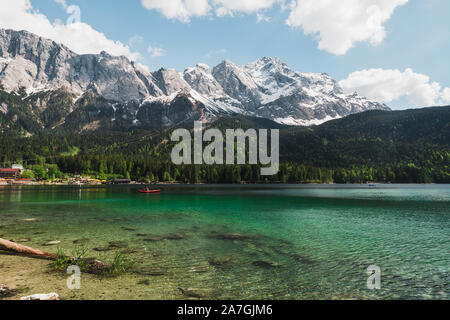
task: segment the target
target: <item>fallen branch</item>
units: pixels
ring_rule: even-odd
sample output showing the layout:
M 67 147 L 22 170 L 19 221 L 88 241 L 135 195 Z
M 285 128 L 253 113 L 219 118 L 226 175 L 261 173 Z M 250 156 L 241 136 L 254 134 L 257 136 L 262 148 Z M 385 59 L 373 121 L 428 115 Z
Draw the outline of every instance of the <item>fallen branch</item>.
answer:
M 0 249 L 4 250 L 32 256 L 45 258 L 54 260 L 58 257 L 54 254 L 53 254 L 46 252 L 40 251 L 40 250 L 24 246 L 7 240 L 0 238 Z

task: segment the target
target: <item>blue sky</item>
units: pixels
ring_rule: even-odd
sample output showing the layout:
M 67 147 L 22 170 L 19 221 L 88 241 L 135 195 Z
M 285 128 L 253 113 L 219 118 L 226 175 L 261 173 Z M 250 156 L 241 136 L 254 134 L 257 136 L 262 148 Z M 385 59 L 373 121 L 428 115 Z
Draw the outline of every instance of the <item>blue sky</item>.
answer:
M 67 6 L 77 5 L 81 12 L 81 21 L 112 40 L 119 41 L 131 51 L 140 55 L 138 61 L 153 70 L 164 67 L 182 70 L 199 62 L 203 62 L 213 66 L 226 59 L 243 65 L 264 56 L 273 56 L 279 58 L 297 71 L 306 72 L 328 73 L 338 81 L 346 79 L 343 83 L 348 91 L 355 90 L 364 95 L 384 101 L 393 108 L 401 108 L 450 103 L 450 68 L 450 30 L 448 20 L 450 13 L 450 0 L 395 0 L 400 3 L 380 25 L 386 32 L 385 38 L 374 46 L 370 39 L 354 42 L 352 48 L 345 49 L 345 53 L 335 51 L 343 49 L 332 43 L 328 49 L 319 49 L 320 30 L 334 36 L 330 30 L 319 29 L 315 34 L 304 35 L 308 25 L 315 27 L 314 17 L 304 16 L 298 3 L 297 15 L 291 17 L 295 9 L 283 6 L 278 0 L 265 0 L 271 3 L 264 8 L 241 8 L 232 1 L 218 0 L 232 11 L 223 16 L 216 13 L 217 6 L 206 13 L 194 14 L 183 12 L 184 16 L 171 16 L 157 0 L 148 0 L 147 9 L 140 0 L 65 0 L 31 0 L 33 10 L 39 10 L 52 24 L 58 19 L 64 23 L 70 15 L 66 12 Z M 321 8 L 318 14 L 326 20 L 333 9 Z M 384 0 L 361 0 L 373 3 L 379 2 L 382 9 Z M 271 20 L 258 22 L 258 16 Z M 350 5 L 355 0 L 344 0 Z M 172 0 L 182 3 L 186 0 Z M 291 18 L 291 25 L 286 24 Z M 429 100 L 428 95 L 435 95 Z M 204 3 L 208 0 L 197 0 Z M 210 0 L 211 5 L 216 0 Z M 301 26 L 300 21 L 306 21 Z M 297 0 L 307 2 L 311 0 Z

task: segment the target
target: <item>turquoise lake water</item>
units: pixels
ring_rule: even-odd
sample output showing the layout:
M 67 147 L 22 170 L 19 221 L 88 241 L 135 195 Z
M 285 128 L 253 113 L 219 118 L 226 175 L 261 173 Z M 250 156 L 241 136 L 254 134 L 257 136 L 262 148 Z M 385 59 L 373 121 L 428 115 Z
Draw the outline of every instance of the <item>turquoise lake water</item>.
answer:
M 447 299 L 450 285 L 450 186 L 434 185 L 322 186 L 217 186 L 164 186 L 161 195 L 140 195 L 135 187 L 24 187 L 18 188 L 0 187 L 0 235 L 9 239 L 31 238 L 27 245 L 40 247 L 45 241 L 56 240 L 61 241 L 61 247 L 69 251 L 77 246 L 74 241 L 84 239 L 92 255 L 95 248 L 106 248 L 111 241 L 121 241 L 135 255 L 137 276 L 155 279 L 155 285 L 163 292 L 166 283 L 185 288 L 190 287 L 208 289 L 208 298 L 228 299 Z M 381 268 L 381 290 L 367 289 L 367 269 L 372 264 Z M 124 247 L 101 252 L 107 256 Z M 163 298 L 176 298 L 166 294 Z

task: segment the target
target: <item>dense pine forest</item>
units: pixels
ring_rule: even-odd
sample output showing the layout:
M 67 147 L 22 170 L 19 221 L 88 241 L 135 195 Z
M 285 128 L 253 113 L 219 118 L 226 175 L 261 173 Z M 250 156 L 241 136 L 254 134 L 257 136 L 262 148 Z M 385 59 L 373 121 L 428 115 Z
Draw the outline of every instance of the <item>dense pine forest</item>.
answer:
M 131 128 L 124 130 L 69 132 L 47 129 L 29 137 L 3 134 L 0 145 L 0 161 L 2 166 L 8 166 L 14 163 L 20 163 L 33 170 L 26 173 L 26 177 L 41 180 L 62 179 L 69 175 L 78 174 L 108 180 L 123 178 L 146 181 L 196 183 L 357 183 L 378 182 L 401 183 L 450 183 L 450 106 L 414 110 L 398 111 L 371 111 L 328 122 L 320 126 L 310 127 L 285 127 L 266 119 L 248 118 L 241 116 L 221 118 L 205 127 L 224 130 L 230 128 L 280 129 L 280 170 L 277 175 L 265 177 L 260 175 L 260 168 L 256 165 L 189 165 L 175 166 L 169 158 L 174 145 L 169 138 L 174 129 Z

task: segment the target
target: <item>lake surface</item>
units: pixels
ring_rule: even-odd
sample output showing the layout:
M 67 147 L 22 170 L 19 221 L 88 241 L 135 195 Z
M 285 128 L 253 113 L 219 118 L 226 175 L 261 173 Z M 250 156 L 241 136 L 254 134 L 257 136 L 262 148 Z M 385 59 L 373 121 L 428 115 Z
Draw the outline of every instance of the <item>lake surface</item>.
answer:
M 148 290 L 162 299 L 179 299 L 181 293 L 176 288 L 195 288 L 201 290 L 206 298 L 227 299 L 447 299 L 450 285 L 450 186 L 438 185 L 318 186 L 205 186 L 163 186 L 163 193 L 159 195 L 138 194 L 137 187 L 0 187 L 0 235 L 9 239 L 31 238 L 27 245 L 56 252 L 56 247 L 43 248 L 42 244 L 51 240 L 61 241 L 60 247 L 69 252 L 78 246 L 72 242 L 83 238 L 91 256 L 98 255 L 110 256 L 119 251 L 125 252 L 135 260 L 135 280 L 126 287 L 139 298 L 149 298 Z M 381 290 L 367 289 L 367 269 L 371 264 L 381 268 Z M 100 252 L 92 250 L 107 247 L 111 241 L 122 241 L 121 245 L 129 247 Z M 142 280 L 149 279 L 147 287 L 143 288 Z

